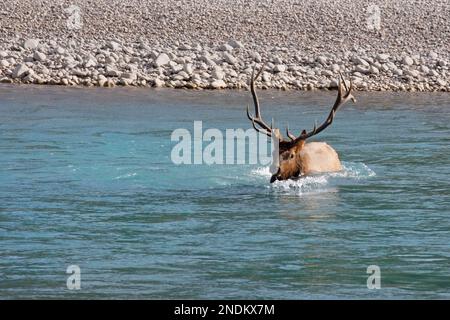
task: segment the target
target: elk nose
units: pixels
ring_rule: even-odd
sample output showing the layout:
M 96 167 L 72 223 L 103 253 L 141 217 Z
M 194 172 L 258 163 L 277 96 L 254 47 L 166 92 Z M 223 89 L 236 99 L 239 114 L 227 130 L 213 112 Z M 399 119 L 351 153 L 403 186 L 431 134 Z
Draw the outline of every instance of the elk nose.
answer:
M 270 180 L 270 184 L 271 183 L 275 182 L 278 178 L 279 177 L 280 169 L 278 169 L 277 173 L 273 174 Z

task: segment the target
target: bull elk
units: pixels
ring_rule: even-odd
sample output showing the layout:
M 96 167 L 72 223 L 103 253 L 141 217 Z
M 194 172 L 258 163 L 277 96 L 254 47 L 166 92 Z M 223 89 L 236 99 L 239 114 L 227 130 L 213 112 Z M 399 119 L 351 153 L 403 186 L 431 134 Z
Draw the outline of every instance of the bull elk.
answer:
M 250 88 L 253 99 L 255 110 L 254 116 L 250 115 L 249 107 L 247 104 L 247 115 L 253 126 L 256 131 L 263 133 L 278 140 L 279 144 L 279 158 L 278 167 L 276 173 L 272 175 L 270 182 L 272 183 L 277 180 L 285 180 L 314 173 L 334 172 L 342 170 L 342 166 L 337 153 L 331 146 L 324 142 L 312 142 L 306 143 L 307 139 L 318 134 L 331 125 L 339 108 L 349 100 L 356 101 L 351 93 L 352 89 L 352 81 L 348 87 L 341 73 L 339 74 L 337 98 L 326 120 L 320 126 L 314 125 L 314 128 L 310 131 L 303 130 L 299 136 L 294 136 L 286 127 L 286 134 L 289 140 L 285 139 L 278 128 L 273 128 L 273 121 L 270 127 L 262 118 L 258 98 L 255 89 L 255 82 L 265 67 L 264 64 L 255 77 L 255 67 L 253 71 L 250 83 Z

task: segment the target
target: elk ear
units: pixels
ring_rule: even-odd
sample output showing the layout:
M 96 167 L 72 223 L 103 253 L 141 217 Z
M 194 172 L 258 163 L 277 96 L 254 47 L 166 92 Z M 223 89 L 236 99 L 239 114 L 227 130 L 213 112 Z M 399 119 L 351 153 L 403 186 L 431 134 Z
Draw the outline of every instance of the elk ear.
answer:
M 299 152 L 304 146 L 305 144 L 305 140 L 307 139 L 303 139 L 298 141 L 297 141 L 295 145 L 295 152 Z M 300 135 L 300 136 L 305 135 L 307 134 L 306 130 L 303 130 Z
M 306 140 L 304 139 L 300 140 L 299 140 L 296 145 L 296 151 L 298 152 L 304 147 L 305 143 Z

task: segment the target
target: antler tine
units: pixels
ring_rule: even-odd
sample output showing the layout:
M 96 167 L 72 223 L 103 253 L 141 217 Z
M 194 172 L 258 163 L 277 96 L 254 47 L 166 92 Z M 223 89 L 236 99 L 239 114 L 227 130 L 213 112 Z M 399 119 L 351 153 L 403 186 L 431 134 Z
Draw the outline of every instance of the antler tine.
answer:
M 351 99 L 353 103 L 356 103 L 356 99 L 354 97 L 351 93 L 351 91 L 353 87 L 353 83 L 350 77 L 350 87 L 346 96 L 346 98 L 347 98 Z
M 342 73 L 339 71 L 340 78 L 342 82 L 344 85 L 346 93 L 344 96 L 344 99 L 351 99 L 355 104 L 356 100 L 352 94 L 351 96 L 351 91 L 353 87 L 353 83 L 351 77 L 350 80 L 350 86 L 348 89 L 345 79 L 343 77 Z
M 256 126 L 255 119 L 253 118 L 251 118 L 251 120 L 253 127 L 257 132 L 265 134 L 269 137 L 272 137 L 271 132 L 268 131 L 264 129 L 261 129 Z
M 270 137 L 272 133 L 272 128 L 269 127 L 264 121 L 261 116 L 259 102 L 254 85 L 255 81 L 260 75 L 265 67 L 265 63 L 260 69 L 255 76 L 256 64 L 253 68 L 250 83 L 250 88 L 253 99 L 255 110 L 255 116 L 250 115 L 249 105 L 247 105 L 247 116 L 252 123 L 255 129 L 259 132 L 263 132 Z M 260 126 L 260 129 L 256 129 L 256 124 Z
M 341 80 L 344 85 L 346 91 L 348 91 L 348 89 L 345 79 L 344 79 L 342 74 L 339 70 L 338 72 L 339 74 L 339 78 L 338 80 L 340 84 Z
M 255 76 L 256 64 L 254 66 L 252 72 L 250 87 L 254 103 L 255 107 L 255 117 L 257 118 L 261 118 L 261 116 L 259 102 L 256 92 L 255 88 L 254 83 L 259 77 L 265 67 L 266 63 L 265 62 Z
M 351 93 L 353 86 L 350 78 L 350 84 L 348 88 L 345 81 L 345 80 L 339 71 L 338 88 L 338 92 L 336 100 L 326 120 L 318 128 L 316 124 L 311 132 L 307 132 L 303 131 L 300 136 L 295 139 L 295 141 L 303 140 L 313 136 L 319 133 L 325 129 L 330 125 L 331 125 L 335 117 L 335 115 L 340 106 L 344 104 L 349 100 L 356 101 L 356 100 Z M 343 87 L 345 87 L 345 92 L 343 95 Z
M 335 115 L 335 112 L 337 111 L 333 110 L 331 112 L 330 121 L 330 125 L 334 119 Z
M 258 98 L 256 93 L 255 86 L 255 82 L 261 74 L 265 68 L 266 64 L 265 62 L 257 73 L 256 70 L 256 65 L 254 65 L 251 76 L 250 83 L 250 89 L 252 96 L 254 104 L 255 112 L 254 116 L 250 114 L 250 108 L 247 104 L 247 115 L 248 119 L 252 122 L 252 126 L 256 131 L 264 133 L 270 137 L 275 136 L 278 140 L 286 142 L 281 134 L 279 129 L 275 129 L 274 121 L 273 118 L 270 126 L 264 121 L 262 117 Z M 296 137 L 289 132 L 289 128 L 287 128 L 286 132 L 288 136 L 291 140 L 291 142 L 295 141 Z
M 250 116 L 249 105 L 248 103 L 247 106 L 247 117 L 248 117 L 251 122 L 253 118 Z
M 317 130 L 317 119 L 314 124 L 313 133 L 314 135 Z
M 249 109 L 249 105 L 247 105 L 247 116 L 252 123 L 254 129 L 258 132 L 263 133 L 270 137 L 271 137 L 271 130 L 267 130 L 267 129 L 263 127 L 261 128 L 257 128 L 256 124 L 260 125 L 261 127 L 261 123 L 258 120 L 253 117 L 250 116 Z
M 264 70 L 267 63 L 268 62 L 264 62 L 260 69 L 254 78 L 255 80 L 258 79 L 263 70 Z M 256 68 L 256 64 L 255 64 L 253 69 L 252 76 L 254 75 L 254 72 Z
M 289 130 L 289 123 L 287 123 L 286 130 L 286 134 L 292 141 L 296 139 L 296 138 Z

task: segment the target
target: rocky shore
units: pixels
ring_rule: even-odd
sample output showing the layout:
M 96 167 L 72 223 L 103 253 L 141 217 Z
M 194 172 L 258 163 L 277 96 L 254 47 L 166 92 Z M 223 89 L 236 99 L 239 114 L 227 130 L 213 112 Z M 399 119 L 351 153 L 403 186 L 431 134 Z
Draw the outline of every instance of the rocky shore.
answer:
M 256 86 L 264 88 L 308 90 L 336 88 L 338 71 L 350 77 L 358 90 L 399 91 L 450 91 L 450 3 L 446 1 L 363 1 L 359 0 L 339 2 L 322 1 L 218 0 L 177 1 L 173 0 L 139 1 L 85 1 L 17 0 L 0 4 L 0 82 L 7 83 L 95 86 L 107 87 L 122 86 L 138 86 L 198 89 L 246 89 L 253 66 L 266 62 L 266 68 Z

